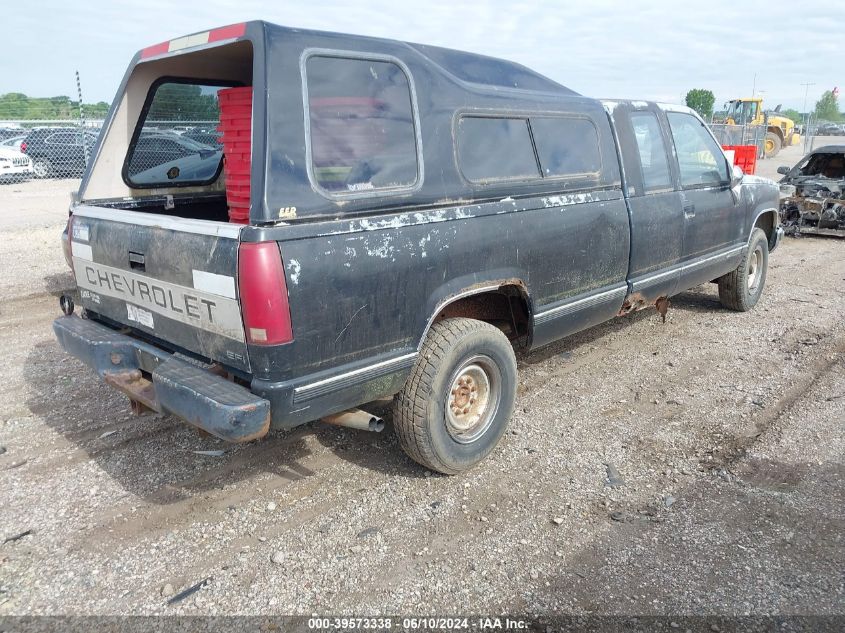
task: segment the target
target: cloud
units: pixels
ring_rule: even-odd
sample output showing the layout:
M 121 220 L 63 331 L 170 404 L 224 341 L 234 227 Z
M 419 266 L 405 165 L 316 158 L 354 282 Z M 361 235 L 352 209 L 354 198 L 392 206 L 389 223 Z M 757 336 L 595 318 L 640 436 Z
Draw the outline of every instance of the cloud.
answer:
M 428 2 L 402 3 L 391 0 L 327 0 L 318 4 L 298 0 L 272 4 L 264 0 L 206 0 L 176 3 L 171 0 L 90 0 L 85 3 L 45 0 L 35 9 L 32 3 L 12 3 L 5 9 L 4 56 L 0 61 L 0 92 L 24 92 L 34 96 L 75 95 L 74 70 L 81 72 L 86 101 L 111 100 L 133 52 L 149 44 L 220 25 L 258 18 L 295 27 L 355 33 L 446 46 L 515 60 L 587 95 L 680 101 L 690 88 L 709 88 L 716 93 L 718 103 L 732 97 L 750 95 L 752 87 L 764 92 L 765 100 L 800 109 L 804 96 L 803 82 L 812 82 L 809 104 L 824 90 L 844 83 L 845 54 L 840 35 L 845 29 L 845 19 L 839 0 L 809 0 L 798 7 L 751 0 L 741 3 L 718 0 L 697 4 L 646 1 L 573 3 L 541 1 L 517 4 L 507 0 L 468 3 L 440 0 Z

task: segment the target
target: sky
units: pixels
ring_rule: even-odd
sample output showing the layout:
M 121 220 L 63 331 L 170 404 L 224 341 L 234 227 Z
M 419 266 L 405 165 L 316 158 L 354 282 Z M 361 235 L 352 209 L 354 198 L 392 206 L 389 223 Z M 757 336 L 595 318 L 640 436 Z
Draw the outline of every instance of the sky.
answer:
M 644 99 L 680 103 L 689 88 L 707 88 L 715 93 L 717 110 L 726 99 L 762 93 L 766 107 L 803 108 L 806 83 L 810 82 L 807 104 L 810 109 L 823 91 L 838 86 L 845 91 L 845 6 L 841 0 L 806 0 L 802 2 L 714 0 L 698 3 L 630 0 L 534 1 L 494 0 L 476 2 L 409 0 L 181 0 L 33 0 L 25 2 L 5 1 L 1 14 L 4 26 L 0 59 L 0 93 L 19 92 L 34 96 L 76 95 L 75 70 L 80 71 L 84 102 L 111 101 L 132 55 L 145 46 L 209 28 L 252 19 L 262 19 L 288 26 L 368 35 L 449 47 L 509 59 L 523 64 L 583 94 L 595 97 Z

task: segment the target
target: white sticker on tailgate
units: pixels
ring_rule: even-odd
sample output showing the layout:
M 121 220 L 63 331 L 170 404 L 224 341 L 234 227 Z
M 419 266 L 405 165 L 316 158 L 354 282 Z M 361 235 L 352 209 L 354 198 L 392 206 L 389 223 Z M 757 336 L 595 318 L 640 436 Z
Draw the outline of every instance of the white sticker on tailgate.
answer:
M 143 312 L 151 312 L 240 342 L 244 341 L 244 336 L 239 305 L 236 300 L 192 288 L 177 285 L 116 268 L 73 257 L 76 280 L 79 287 L 106 296 L 124 300 L 135 308 L 144 307 Z M 153 328 L 152 313 L 147 324 L 138 313 L 138 319 L 132 319 L 132 312 L 127 304 L 128 318 Z
M 131 321 L 137 322 L 151 329 L 154 329 L 154 323 L 153 314 L 150 312 L 127 303 L 126 305 L 128 314 L 127 318 Z

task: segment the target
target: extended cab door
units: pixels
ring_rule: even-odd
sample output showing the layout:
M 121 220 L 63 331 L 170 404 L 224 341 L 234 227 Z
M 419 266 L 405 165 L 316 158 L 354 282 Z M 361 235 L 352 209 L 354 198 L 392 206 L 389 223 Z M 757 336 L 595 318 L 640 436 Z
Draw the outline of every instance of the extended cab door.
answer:
M 677 180 L 670 154 L 671 143 L 663 112 L 653 104 L 636 105 L 622 102 L 613 109 L 613 116 L 622 155 L 630 215 L 631 231 L 631 248 L 629 278 L 631 295 L 649 305 L 659 297 L 672 295 L 678 283 L 678 266 L 682 251 L 684 224 L 681 192 L 677 191 Z
M 744 210 L 737 210 L 738 202 L 731 190 L 729 166 L 723 152 L 703 122 L 694 115 L 683 112 L 670 111 L 666 113 L 674 143 L 683 198 L 684 224 L 683 254 L 679 283 L 679 291 L 717 278 L 735 266 L 735 260 L 739 257 Z

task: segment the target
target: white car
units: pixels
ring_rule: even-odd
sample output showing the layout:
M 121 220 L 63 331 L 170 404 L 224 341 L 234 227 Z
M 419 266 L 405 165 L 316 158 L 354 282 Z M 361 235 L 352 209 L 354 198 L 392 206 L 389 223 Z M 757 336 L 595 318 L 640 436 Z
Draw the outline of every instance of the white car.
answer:
M 33 165 L 31 159 L 14 147 L 4 146 L 0 146 L 0 181 L 18 181 L 30 178 L 33 174 Z

